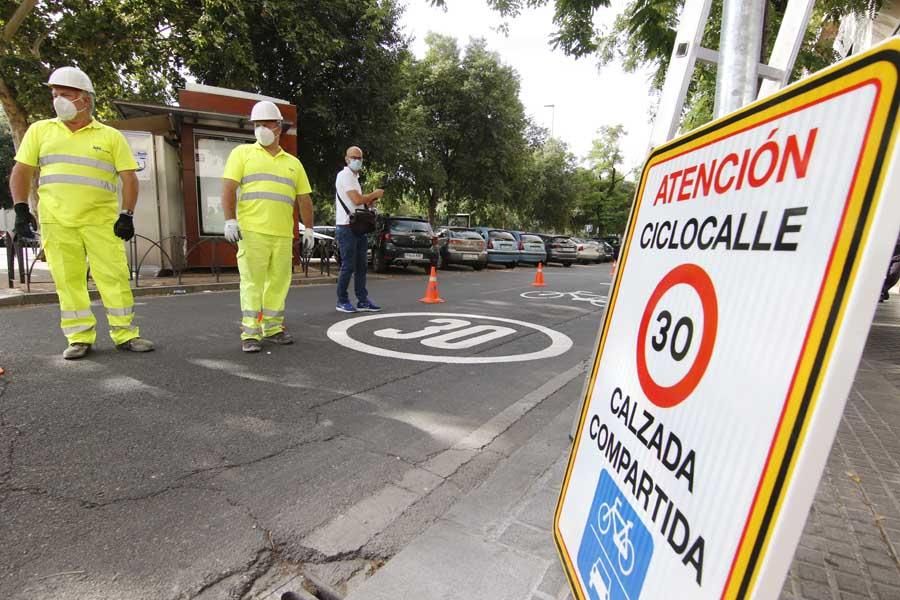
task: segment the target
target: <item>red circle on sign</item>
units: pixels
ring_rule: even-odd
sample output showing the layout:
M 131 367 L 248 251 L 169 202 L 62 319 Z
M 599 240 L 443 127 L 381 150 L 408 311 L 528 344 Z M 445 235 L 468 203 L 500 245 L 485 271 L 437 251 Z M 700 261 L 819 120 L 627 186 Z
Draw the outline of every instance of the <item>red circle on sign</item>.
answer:
M 640 384 L 648 399 L 654 404 L 663 408 L 673 407 L 685 400 L 694 390 L 703 376 L 711 358 L 717 331 L 717 299 L 712 281 L 707 273 L 696 264 L 683 264 L 670 271 L 660 282 L 651 295 L 641 319 L 637 341 L 637 371 Z M 661 386 L 654 381 L 647 368 L 646 353 L 646 338 L 651 317 L 661 297 L 670 289 L 679 283 L 691 286 L 697 293 L 701 301 L 704 320 L 703 332 L 698 353 L 693 364 L 683 378 L 672 386 Z

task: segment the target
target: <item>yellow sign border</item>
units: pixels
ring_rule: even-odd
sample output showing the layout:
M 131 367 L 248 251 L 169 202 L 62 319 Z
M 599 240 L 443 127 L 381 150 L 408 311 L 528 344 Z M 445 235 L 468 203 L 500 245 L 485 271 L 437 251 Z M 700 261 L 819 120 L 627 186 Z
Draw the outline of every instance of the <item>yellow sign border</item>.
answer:
M 627 276 L 628 258 L 649 170 L 662 162 L 864 85 L 875 84 L 878 90 L 855 177 L 845 207 L 845 211 L 791 386 L 784 402 L 782 416 L 772 441 L 767 462 L 759 479 L 758 488 L 731 566 L 730 574 L 721 592 L 721 598 L 745 598 L 755 586 L 756 579 L 784 501 L 800 449 L 805 441 L 808 425 L 815 411 L 824 373 L 823 366 L 829 362 L 837 335 L 847 308 L 849 286 L 856 278 L 863 249 L 868 241 L 872 222 L 880 202 L 888 158 L 893 155 L 896 143 L 895 123 L 898 115 L 900 66 L 900 39 L 892 39 L 868 52 L 839 63 L 754 104 L 655 149 L 646 162 L 633 204 L 617 277 L 610 298 L 582 407 L 579 423 L 554 516 L 554 537 L 561 562 L 575 597 L 584 600 L 573 563 L 559 528 L 561 512 L 580 444 L 612 315 L 615 310 L 622 277 Z

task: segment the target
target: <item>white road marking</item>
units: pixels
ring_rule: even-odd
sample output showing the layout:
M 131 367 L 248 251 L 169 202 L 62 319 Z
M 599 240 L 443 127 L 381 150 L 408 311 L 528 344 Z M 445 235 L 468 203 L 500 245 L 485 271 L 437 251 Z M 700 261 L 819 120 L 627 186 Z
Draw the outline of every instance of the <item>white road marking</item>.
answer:
M 328 329 L 327 336 L 335 342 L 350 349 L 383 357 L 395 358 L 425 362 L 436 362 L 452 364 L 482 364 L 520 362 L 555 357 L 567 352 L 574 344 L 568 336 L 546 327 L 518 320 L 478 315 L 450 313 L 408 312 L 409 313 L 378 314 L 352 318 L 337 322 Z M 381 348 L 353 339 L 348 332 L 352 327 L 369 321 L 405 317 L 453 317 L 501 322 L 535 330 L 549 337 L 551 341 L 549 346 L 541 350 L 522 354 L 495 356 L 463 356 L 418 354 Z M 382 335 L 386 330 L 379 330 Z

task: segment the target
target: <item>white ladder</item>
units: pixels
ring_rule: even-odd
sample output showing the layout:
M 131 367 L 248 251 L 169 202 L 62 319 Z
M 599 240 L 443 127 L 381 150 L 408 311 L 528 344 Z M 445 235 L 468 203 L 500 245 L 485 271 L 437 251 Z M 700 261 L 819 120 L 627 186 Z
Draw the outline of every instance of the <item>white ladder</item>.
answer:
M 701 40 L 709 15 L 711 0 L 686 0 L 679 25 L 650 140 L 651 147 L 657 146 L 673 138 L 678 130 L 687 90 L 693 75 L 696 61 L 716 65 L 720 64 L 719 52 L 702 47 Z M 789 0 L 768 64 L 758 64 L 757 69 L 758 77 L 763 79 L 756 99 L 765 97 L 784 87 L 787 83 L 805 34 L 815 0 Z

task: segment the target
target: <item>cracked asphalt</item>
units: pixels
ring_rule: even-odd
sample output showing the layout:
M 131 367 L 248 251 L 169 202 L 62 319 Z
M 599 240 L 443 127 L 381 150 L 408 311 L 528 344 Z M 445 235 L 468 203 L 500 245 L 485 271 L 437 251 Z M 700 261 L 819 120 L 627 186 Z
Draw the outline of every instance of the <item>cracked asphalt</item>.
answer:
M 379 567 L 570 404 L 580 385 L 583 362 L 590 357 L 603 308 L 570 297 L 528 300 L 519 295 L 532 289 L 533 268 L 441 271 L 439 283 L 444 305 L 419 304 L 427 279 L 421 270 L 396 271 L 388 278 L 369 281 L 370 296 L 389 312 L 455 313 L 516 319 L 551 328 L 570 337 L 574 346 L 560 356 L 514 363 L 458 364 L 417 362 L 363 353 L 330 341 L 327 328 L 348 316 L 335 312 L 333 286 L 303 286 L 291 289 L 286 310 L 288 327 L 298 343 L 288 347 L 268 346 L 258 355 L 242 355 L 238 341 L 239 299 L 236 291 L 139 299 L 137 320 L 145 336 L 155 341 L 159 350 L 149 355 L 124 354 L 113 349 L 98 305 L 99 344 L 82 362 L 64 362 L 57 306 L 1 309 L 0 319 L 0 441 L 0 598 L 114 599 L 275 598 L 279 584 L 308 572 L 336 587 Z M 352 329 L 354 338 L 389 349 L 430 354 L 494 356 L 533 352 L 549 344 L 544 334 L 518 327 L 514 333 L 467 350 L 435 350 L 417 341 L 378 338 L 378 328 L 420 329 L 427 318 L 408 317 L 362 324 Z M 546 269 L 547 290 L 607 293 L 609 265 Z

